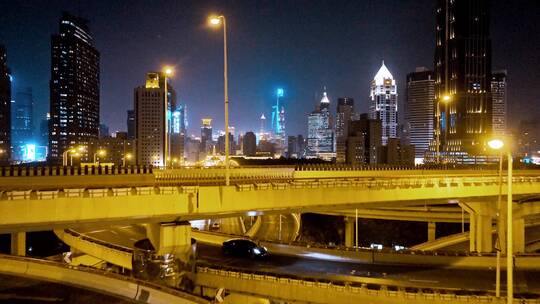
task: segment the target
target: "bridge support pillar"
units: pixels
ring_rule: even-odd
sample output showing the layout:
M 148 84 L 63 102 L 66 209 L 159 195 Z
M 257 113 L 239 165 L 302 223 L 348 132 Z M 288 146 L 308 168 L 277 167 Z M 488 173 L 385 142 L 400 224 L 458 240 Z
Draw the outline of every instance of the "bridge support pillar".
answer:
M 160 282 L 176 288 L 180 288 L 191 291 L 194 286 L 193 283 L 195 266 L 196 244 L 192 242 L 191 233 L 191 226 L 189 222 L 159 223 L 146 224 L 146 232 L 148 239 L 140 241 L 135 244 L 136 249 L 133 255 L 133 270 L 134 276 L 147 280 Z
M 26 254 L 26 233 L 24 232 L 14 232 L 16 233 L 11 233 L 11 255 L 25 256 Z
M 355 219 L 350 217 L 345 217 L 345 246 L 348 247 L 354 247 L 355 245 Z
M 516 253 L 524 253 L 525 251 L 525 219 L 523 218 L 514 218 L 513 223 L 513 252 Z
M 436 238 L 436 223 L 434 222 L 428 222 L 428 241 L 434 241 Z
M 493 227 L 492 223 L 495 212 L 488 202 L 479 202 L 477 203 L 461 203 L 459 204 L 465 211 L 469 213 L 470 221 L 470 227 L 469 231 L 470 239 L 470 252 L 492 252 L 493 248 L 492 239 Z

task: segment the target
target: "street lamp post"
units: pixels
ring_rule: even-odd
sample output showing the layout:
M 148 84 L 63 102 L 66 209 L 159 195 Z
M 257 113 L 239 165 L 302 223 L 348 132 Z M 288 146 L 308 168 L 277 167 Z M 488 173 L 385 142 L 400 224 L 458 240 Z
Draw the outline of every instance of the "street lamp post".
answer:
M 99 150 L 93 154 L 93 163 L 96 164 L 97 162 L 97 156 L 100 156 L 101 157 L 106 155 L 106 151 L 101 149 Z
M 513 304 L 513 213 L 512 190 L 512 174 L 513 160 L 510 148 L 508 146 L 506 149 L 508 167 L 507 170 L 507 245 L 506 243 L 507 254 L 507 304 Z M 488 142 L 488 144 L 492 149 L 499 150 L 503 149 L 504 145 L 503 141 L 499 139 L 494 139 Z M 500 181 L 502 184 L 502 177 Z
M 122 159 L 123 162 L 122 165 L 124 168 L 126 165 L 126 159 L 129 160 L 131 160 L 132 156 L 132 154 L 131 153 L 127 153 L 127 155 L 126 153 Z
M 228 108 L 229 104 L 228 93 L 228 81 L 227 44 L 227 31 L 226 20 L 225 16 L 221 15 L 216 17 L 212 17 L 209 19 L 210 25 L 214 26 L 223 25 L 223 40 L 224 46 L 223 50 L 224 56 L 224 104 L 225 126 L 225 182 L 228 187 L 230 179 L 229 164 L 229 117 Z

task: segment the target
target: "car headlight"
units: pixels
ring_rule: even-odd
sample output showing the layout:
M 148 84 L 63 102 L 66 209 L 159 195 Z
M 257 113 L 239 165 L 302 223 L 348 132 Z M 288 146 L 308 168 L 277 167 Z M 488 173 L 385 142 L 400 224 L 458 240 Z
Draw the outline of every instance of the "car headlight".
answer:
M 261 252 L 259 248 L 254 248 L 253 251 L 255 254 L 261 254 Z

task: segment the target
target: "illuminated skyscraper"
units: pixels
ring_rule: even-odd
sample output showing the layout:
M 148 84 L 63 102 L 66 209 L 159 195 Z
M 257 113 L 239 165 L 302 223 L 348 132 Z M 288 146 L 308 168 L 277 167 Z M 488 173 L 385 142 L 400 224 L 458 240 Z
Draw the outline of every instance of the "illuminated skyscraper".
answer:
M 183 160 L 183 143 L 181 147 L 176 144 L 180 134 L 174 133 L 172 119 L 173 113 L 177 108 L 176 93 L 170 84 L 167 84 L 168 96 L 167 114 L 164 118 L 165 108 L 165 78 L 162 73 L 152 72 L 146 74 L 146 82 L 145 86 L 139 86 L 134 91 L 134 106 L 136 121 L 136 140 L 137 138 L 136 159 L 139 164 L 146 165 L 163 166 L 166 153 L 165 148 L 165 119 L 167 119 L 168 133 L 171 160 L 174 158 Z
M 506 119 L 507 112 L 506 91 L 506 79 L 507 73 L 505 69 L 500 71 L 493 71 L 491 79 L 491 90 L 493 110 L 492 118 L 493 122 L 493 134 L 500 135 L 505 134 L 507 126 Z
M 266 118 L 264 114 L 265 113 L 261 114 L 260 121 L 260 134 L 264 134 L 265 133 L 266 119 Z
M 325 90 L 323 93 L 323 97 L 317 107 L 317 109 L 308 115 L 308 127 L 307 150 L 308 156 L 329 159 L 335 157 L 334 144 L 334 133 L 332 121 L 332 117 L 330 111 L 330 101 Z
M 99 130 L 99 90 L 100 86 L 99 77 L 99 70 L 100 54 L 93 45 L 93 39 L 90 33 L 87 20 L 69 14 L 64 12 L 59 24 L 59 34 L 52 35 L 50 95 L 50 111 L 51 115 L 49 141 L 49 156 L 52 162 L 60 162 L 64 151 L 71 147 L 80 145 L 87 146 L 90 142 L 98 138 Z M 88 155 L 83 155 L 82 161 L 88 161 Z
M 409 137 L 409 143 L 414 146 L 415 152 L 415 163 L 423 163 L 425 155 L 429 148 L 429 145 L 433 138 L 434 127 L 433 122 L 435 95 L 434 91 L 435 83 L 433 72 L 423 68 L 417 68 L 415 72 L 407 75 L 406 101 L 405 104 L 405 117 L 406 127 Z
M 489 0 L 438 0 L 436 11 L 436 40 L 434 64 L 435 88 L 435 139 L 439 141 L 440 145 L 434 144 L 435 150 L 440 152 L 443 156 L 443 160 L 461 162 L 475 162 L 474 156 L 481 155 L 485 152 L 486 147 L 485 143 L 492 131 L 492 105 L 490 93 L 491 87 L 491 41 L 489 35 L 490 20 L 489 13 Z
M 0 45 L 0 164 L 8 162 L 10 158 L 11 148 L 11 141 L 10 139 L 11 129 L 11 79 L 7 65 L 7 55 L 6 50 L 3 45 Z
M 371 87 L 369 111 L 369 119 L 381 119 L 382 129 L 382 145 L 386 145 L 389 138 L 397 138 L 397 112 L 398 108 L 397 103 L 397 85 L 392 75 L 385 65 L 383 60 L 381 67 L 372 81 Z
M 201 133 L 201 138 L 200 151 L 203 153 L 211 153 L 212 151 L 213 143 L 212 132 L 213 134 L 212 127 L 212 119 L 210 118 L 203 118 L 202 120 Z
M 15 160 L 21 161 L 25 160 L 24 153 L 27 144 L 37 144 L 33 136 L 34 129 L 33 120 L 33 111 L 34 103 L 32 95 L 32 89 L 28 87 L 25 91 L 17 92 L 14 102 L 12 104 L 12 115 L 11 119 L 12 125 L 11 143 L 13 152 L 12 158 Z
M 346 160 L 346 140 L 348 133 L 348 129 L 351 119 L 354 115 L 354 98 L 344 97 L 342 98 L 338 98 L 336 116 L 336 126 L 335 130 L 336 140 L 336 162 L 340 163 L 344 163 Z
M 133 110 L 128 110 L 127 113 L 127 135 L 128 139 L 135 139 L 136 135 L 135 136 L 136 130 L 136 122 L 135 111 Z
M 272 131 L 275 137 L 280 139 L 284 141 L 285 139 L 285 110 L 282 104 L 284 95 L 284 90 L 280 87 L 276 92 L 276 104 L 272 108 Z

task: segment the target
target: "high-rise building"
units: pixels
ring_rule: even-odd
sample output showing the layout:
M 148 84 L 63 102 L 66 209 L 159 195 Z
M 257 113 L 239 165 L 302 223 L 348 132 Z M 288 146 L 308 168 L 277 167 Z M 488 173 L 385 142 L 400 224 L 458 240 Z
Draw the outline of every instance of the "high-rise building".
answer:
M 278 88 L 276 92 L 276 104 L 272 108 L 272 132 L 274 133 L 274 137 L 279 138 L 284 140 L 285 136 L 285 112 L 283 104 L 284 92 L 283 88 Z
M 413 73 L 408 73 L 407 78 L 406 98 L 405 107 L 405 122 L 408 140 L 408 143 L 414 146 L 415 152 L 415 163 L 423 163 L 431 141 L 432 141 L 434 132 L 433 123 L 435 95 L 435 82 L 432 71 L 426 70 L 428 68 L 420 67 Z
M 183 152 L 173 148 L 173 144 L 180 135 L 173 132 L 172 118 L 172 114 L 177 108 L 176 93 L 170 84 L 167 84 L 167 107 L 165 107 L 165 76 L 161 73 L 155 72 L 151 72 L 146 74 L 146 85 L 135 88 L 134 93 L 134 107 L 136 119 L 136 159 L 139 164 L 146 165 L 163 166 L 165 163 L 165 158 L 168 154 L 171 159 L 183 159 Z M 167 129 L 165 129 L 165 119 L 167 119 Z M 166 145 L 166 138 L 168 142 Z
M 205 153 L 211 153 L 213 148 L 213 140 L 212 133 L 213 135 L 212 124 L 212 119 L 210 118 L 204 118 L 200 121 L 202 122 L 201 131 L 201 135 L 200 152 Z
M 354 116 L 354 99 L 349 97 L 338 98 L 337 104 L 335 133 L 336 137 L 336 162 L 340 163 L 344 163 L 346 160 L 346 140 L 348 132 L 348 127 L 352 117 Z
M 127 133 L 128 139 L 135 139 L 136 137 L 136 120 L 135 111 L 133 110 L 128 110 L 127 113 Z
M 308 127 L 307 150 L 308 156 L 329 159 L 335 157 L 334 144 L 334 133 L 332 121 L 332 117 L 330 111 L 330 101 L 325 90 L 322 98 L 315 111 L 314 111 L 308 115 Z
M 354 120 L 350 122 L 348 130 L 347 142 L 346 161 L 349 164 L 355 165 L 368 164 L 380 164 L 379 155 L 382 144 L 382 122 L 378 119 L 372 119 L 365 113 L 360 115 L 359 120 Z
M 96 160 L 100 163 L 112 163 L 118 166 L 126 165 L 127 166 L 137 164 L 136 155 L 136 145 L 134 139 L 128 139 L 127 132 L 117 132 L 111 136 L 105 136 L 91 143 L 89 147 L 89 154 L 92 156 L 96 155 Z M 102 150 L 105 151 L 105 155 L 99 155 L 98 151 Z
M 382 126 L 382 144 L 385 146 L 389 138 L 397 138 L 397 125 L 398 97 L 396 81 L 394 79 L 392 75 L 385 65 L 383 60 L 381 67 L 372 81 L 371 86 L 369 113 L 370 119 L 380 119 Z
M 436 11 L 436 41 L 434 63 L 435 93 L 435 152 L 439 161 L 443 160 L 453 162 L 468 162 L 475 161 L 476 156 L 485 155 L 486 142 L 492 131 L 492 105 L 490 93 L 491 87 L 491 64 L 492 52 L 490 36 L 489 0 L 438 0 Z
M 518 148 L 519 153 L 521 157 L 529 157 L 536 153 L 540 150 L 540 122 L 537 118 L 533 120 L 522 120 L 519 127 Z
M 41 119 L 40 124 L 40 135 L 39 144 L 43 146 L 47 146 L 49 143 L 49 133 L 50 113 L 48 113 Z
M 252 132 L 250 131 L 245 133 L 242 140 L 242 148 L 243 155 L 248 156 L 255 156 L 256 154 L 257 147 L 256 140 L 256 135 Z
M 11 155 L 11 122 L 11 78 L 9 70 L 7 66 L 7 53 L 4 46 L 0 44 L 0 164 L 9 162 Z
M 36 144 L 33 134 L 34 130 L 33 119 L 33 111 L 34 103 L 32 95 L 32 88 L 27 88 L 26 90 L 18 92 L 17 93 L 11 109 L 12 113 L 11 121 L 12 127 L 11 143 L 14 154 L 13 159 L 20 161 L 24 160 L 24 151 L 27 144 Z
M 497 135 L 501 135 L 506 133 L 507 123 L 507 109 L 506 84 L 507 70 L 501 70 L 499 71 L 493 71 L 491 78 L 491 85 L 492 107 L 492 122 L 493 134 Z
M 50 161 L 57 162 L 61 161 L 64 152 L 73 146 L 88 146 L 90 142 L 96 140 L 99 134 L 99 95 L 100 84 L 99 80 L 100 72 L 99 66 L 100 54 L 93 45 L 93 39 L 90 33 L 87 20 L 64 12 L 59 24 L 59 33 L 52 36 L 50 95 L 50 110 L 51 116 L 49 140 Z M 89 158 L 87 153 L 81 157 L 81 161 L 87 161 Z
M 110 137 L 111 135 L 109 129 L 109 127 L 105 124 L 100 124 L 99 127 L 99 138 L 101 138 Z
M 218 151 L 221 155 L 225 155 L 225 135 L 224 133 L 218 137 L 217 145 L 217 149 Z M 235 148 L 234 135 L 230 133 L 229 134 L 229 153 L 230 155 L 234 155 Z

